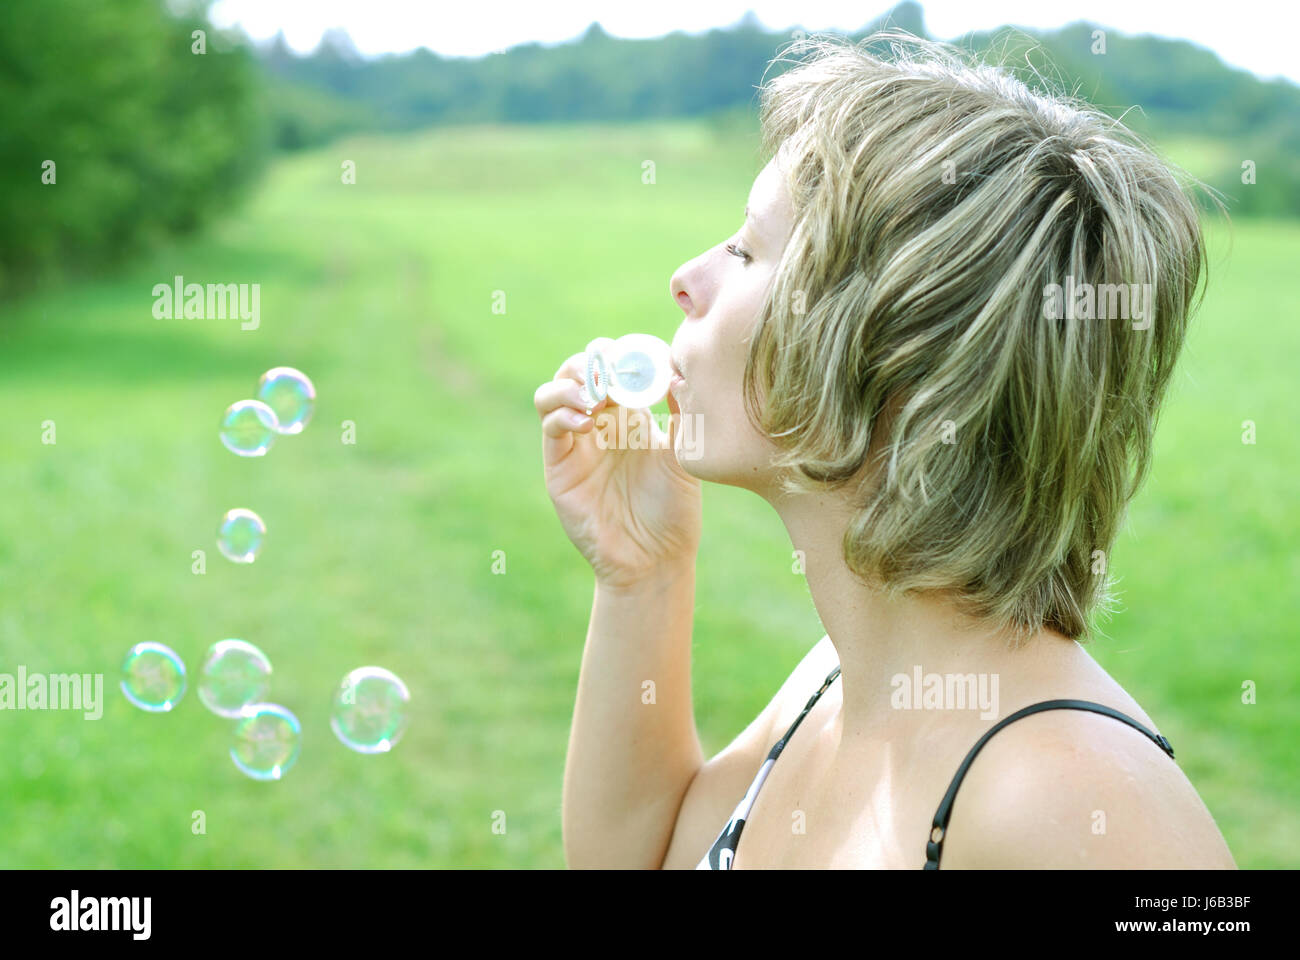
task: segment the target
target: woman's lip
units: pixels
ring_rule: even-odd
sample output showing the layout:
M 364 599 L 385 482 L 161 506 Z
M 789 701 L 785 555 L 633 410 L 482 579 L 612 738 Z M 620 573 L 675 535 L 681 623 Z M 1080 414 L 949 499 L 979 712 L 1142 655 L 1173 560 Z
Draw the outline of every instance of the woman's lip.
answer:
M 671 392 L 680 384 L 686 382 L 680 373 L 674 373 L 671 382 L 670 380 L 669 391 Z

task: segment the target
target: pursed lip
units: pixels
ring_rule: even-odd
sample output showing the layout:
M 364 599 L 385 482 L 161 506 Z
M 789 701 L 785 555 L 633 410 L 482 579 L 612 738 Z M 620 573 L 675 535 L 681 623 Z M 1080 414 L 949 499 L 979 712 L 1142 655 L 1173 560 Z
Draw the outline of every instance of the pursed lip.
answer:
M 675 354 L 670 354 L 670 361 L 672 370 L 674 374 L 675 378 L 683 380 L 686 379 L 682 373 Z
M 673 368 L 673 375 L 668 386 L 668 390 L 669 394 L 675 394 L 677 388 L 686 382 L 674 363 Z

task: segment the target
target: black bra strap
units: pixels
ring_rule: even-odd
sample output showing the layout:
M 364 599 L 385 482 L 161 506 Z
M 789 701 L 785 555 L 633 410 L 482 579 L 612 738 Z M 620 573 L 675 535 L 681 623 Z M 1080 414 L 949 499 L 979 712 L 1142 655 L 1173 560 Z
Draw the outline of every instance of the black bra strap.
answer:
M 769 752 L 768 759 L 775 760 L 780 754 L 804 718 L 811 710 L 821 696 L 836 678 L 840 675 L 841 669 L 838 664 L 828 675 L 821 686 L 812 696 L 786 733 L 776 743 Z
M 930 838 L 927 843 L 925 870 L 939 870 L 939 861 L 954 800 L 963 778 L 975 757 L 988 740 L 1006 725 L 1032 713 L 1055 709 L 1068 709 L 1089 711 L 1111 717 L 1129 725 L 1148 737 L 1165 751 L 1170 758 L 1174 758 L 1173 748 L 1167 739 L 1153 732 L 1140 723 L 1120 712 L 1104 705 L 1089 701 L 1066 699 L 1059 699 L 1040 702 L 1021 709 L 1004 718 L 984 734 L 965 757 L 940 804 L 934 818 Z

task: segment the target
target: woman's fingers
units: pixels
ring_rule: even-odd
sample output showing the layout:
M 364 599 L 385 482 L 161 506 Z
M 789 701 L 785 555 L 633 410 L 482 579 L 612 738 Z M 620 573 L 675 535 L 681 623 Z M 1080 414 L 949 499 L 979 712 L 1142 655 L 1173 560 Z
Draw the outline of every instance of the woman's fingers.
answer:
M 559 438 L 570 432 L 586 432 L 595 424 L 592 418 L 567 407 L 562 407 L 551 412 L 544 417 L 542 421 L 543 433 L 548 437 Z
M 540 416 L 544 418 L 547 414 L 561 406 L 565 406 L 585 414 L 589 408 L 594 414 L 601 405 L 586 406 L 580 392 L 583 386 L 573 379 L 560 379 L 547 382 L 538 387 L 535 393 L 535 406 Z
M 574 442 L 571 436 L 572 432 L 587 433 L 594 427 L 594 417 L 604 405 L 604 401 L 588 408 L 581 393 L 581 387 L 585 378 L 586 352 L 579 352 L 566 359 L 557 372 L 553 380 L 540 385 L 535 392 L 534 403 L 542 422 L 544 463 L 551 464 L 567 454 Z M 591 416 L 585 413 L 590 408 Z
M 594 414 L 606 401 L 589 406 L 585 403 L 581 392 L 585 377 L 585 353 L 577 353 L 568 358 L 561 366 L 552 380 L 542 384 L 535 392 L 535 405 L 540 416 L 544 418 L 550 411 L 562 404 L 566 404 L 585 413 L 589 408 Z

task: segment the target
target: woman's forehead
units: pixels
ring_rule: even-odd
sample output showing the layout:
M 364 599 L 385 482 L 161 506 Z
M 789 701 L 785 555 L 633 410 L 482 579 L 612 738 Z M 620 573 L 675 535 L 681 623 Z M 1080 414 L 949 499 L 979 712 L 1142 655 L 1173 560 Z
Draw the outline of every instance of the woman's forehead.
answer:
M 778 160 L 774 156 L 756 177 L 751 189 L 745 212 L 747 218 L 759 228 L 774 227 L 788 211 L 789 205 L 788 191 Z

